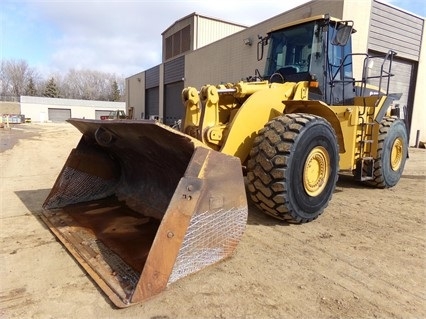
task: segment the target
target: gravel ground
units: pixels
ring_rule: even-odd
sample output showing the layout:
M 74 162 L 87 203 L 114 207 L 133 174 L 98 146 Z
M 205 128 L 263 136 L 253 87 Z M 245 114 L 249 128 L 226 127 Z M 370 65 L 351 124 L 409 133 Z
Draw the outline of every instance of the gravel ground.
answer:
M 41 206 L 60 171 L 71 149 L 76 146 L 81 134 L 69 124 L 23 124 L 8 130 L 1 129 L 0 177 L 1 182 L 0 247 L 0 318 L 149 318 L 153 319 L 182 318 L 426 318 L 426 228 L 426 149 L 412 149 L 401 180 L 396 187 L 386 190 L 369 188 L 354 182 L 347 175 L 340 176 L 333 198 L 325 212 L 317 221 L 303 225 L 289 225 L 265 216 L 250 204 L 246 231 L 233 257 L 172 284 L 167 290 L 147 302 L 124 309 L 116 309 L 79 265 L 56 239 L 40 219 Z

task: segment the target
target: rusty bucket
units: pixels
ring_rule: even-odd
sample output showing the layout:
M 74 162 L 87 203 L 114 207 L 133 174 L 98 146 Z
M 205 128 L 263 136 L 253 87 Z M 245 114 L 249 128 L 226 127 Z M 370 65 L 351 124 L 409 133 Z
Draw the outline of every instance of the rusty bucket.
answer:
M 163 291 L 167 286 L 181 278 L 198 271 L 231 255 L 243 235 L 247 218 L 247 204 L 240 159 L 211 150 L 195 139 L 155 121 L 133 120 L 118 120 L 110 121 L 69 119 L 70 123 L 80 130 L 83 135 L 77 147 L 72 150 L 50 193 L 43 204 L 42 219 L 116 306 L 124 307 L 141 302 Z

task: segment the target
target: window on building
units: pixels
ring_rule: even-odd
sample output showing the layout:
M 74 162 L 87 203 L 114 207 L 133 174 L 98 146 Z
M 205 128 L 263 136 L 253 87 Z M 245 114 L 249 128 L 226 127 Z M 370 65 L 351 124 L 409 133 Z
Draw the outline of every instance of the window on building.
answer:
M 180 54 L 181 52 L 181 33 L 180 31 L 172 35 L 173 46 L 172 55 L 175 56 Z
M 182 51 L 181 52 L 183 53 L 190 50 L 190 31 L 190 27 L 189 25 L 183 29 L 182 30 L 182 35 L 181 39 L 182 43 L 181 47 Z
M 189 25 L 170 36 L 166 38 L 165 43 L 165 56 L 166 60 L 181 54 L 185 52 L 190 50 L 190 43 L 191 45 L 190 36 L 190 27 Z
M 167 38 L 166 37 L 165 50 L 166 51 L 165 58 L 167 59 L 171 58 L 173 56 L 172 51 L 172 36 L 171 36 Z

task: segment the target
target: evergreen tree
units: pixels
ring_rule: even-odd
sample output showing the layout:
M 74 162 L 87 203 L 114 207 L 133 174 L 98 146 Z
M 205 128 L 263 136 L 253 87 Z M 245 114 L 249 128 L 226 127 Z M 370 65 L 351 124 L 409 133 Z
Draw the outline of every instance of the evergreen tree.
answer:
M 25 95 L 30 96 L 36 96 L 37 92 L 35 86 L 34 81 L 32 77 L 30 77 L 28 81 L 28 83 L 25 90 Z
M 59 90 L 53 77 L 48 81 L 44 91 L 43 96 L 48 97 L 55 98 L 59 98 Z
M 111 90 L 111 94 L 110 99 L 112 101 L 119 101 L 121 96 L 117 81 L 114 80 L 112 84 Z

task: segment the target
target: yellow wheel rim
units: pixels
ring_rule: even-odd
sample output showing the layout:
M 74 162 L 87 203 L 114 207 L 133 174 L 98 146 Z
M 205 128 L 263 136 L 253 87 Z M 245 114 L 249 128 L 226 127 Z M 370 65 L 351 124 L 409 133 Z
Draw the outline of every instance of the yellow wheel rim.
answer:
M 303 173 L 303 182 L 304 188 L 308 195 L 313 197 L 319 195 L 323 191 L 327 184 L 330 174 L 330 159 L 329 155 L 327 151 L 324 147 L 318 146 L 313 149 L 309 154 L 305 163 Z
M 393 171 L 397 171 L 400 167 L 402 162 L 403 150 L 403 142 L 401 138 L 397 138 L 394 142 L 391 149 L 390 160 L 390 164 Z

